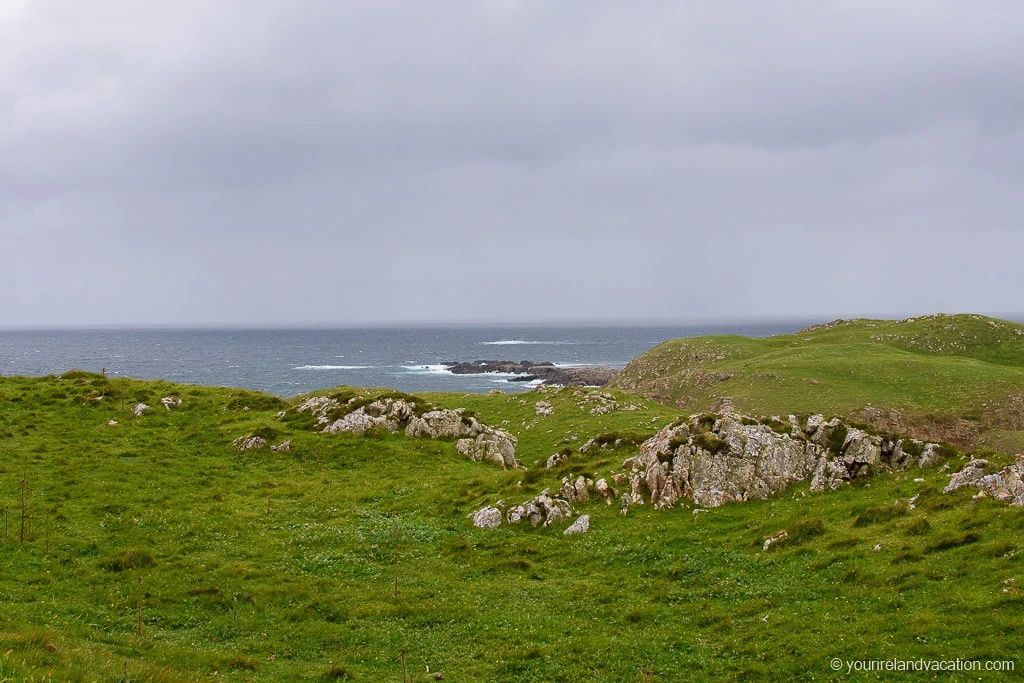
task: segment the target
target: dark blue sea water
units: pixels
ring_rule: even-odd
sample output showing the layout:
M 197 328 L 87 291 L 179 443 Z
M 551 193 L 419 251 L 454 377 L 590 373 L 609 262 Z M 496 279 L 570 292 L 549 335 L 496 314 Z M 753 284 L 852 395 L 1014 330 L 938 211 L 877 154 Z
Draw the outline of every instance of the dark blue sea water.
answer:
M 820 320 L 650 327 L 635 326 L 435 328 L 188 330 L 90 330 L 0 331 L 0 374 L 38 376 L 78 369 L 100 372 L 104 367 L 109 375 L 256 389 L 287 397 L 308 391 L 340 385 L 385 386 L 407 391 L 444 391 L 485 392 L 496 387 L 509 392 L 530 389 L 528 384 L 496 375 L 454 375 L 444 371 L 443 363 L 479 360 L 534 360 L 569 365 L 609 365 L 617 368 L 663 341 L 678 337 L 725 333 L 759 337 L 792 332 Z

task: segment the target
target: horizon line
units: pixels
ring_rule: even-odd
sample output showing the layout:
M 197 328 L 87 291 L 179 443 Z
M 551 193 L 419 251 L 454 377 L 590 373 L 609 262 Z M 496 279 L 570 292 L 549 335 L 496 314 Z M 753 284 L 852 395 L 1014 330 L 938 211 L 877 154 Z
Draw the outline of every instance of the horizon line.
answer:
M 464 329 L 567 327 L 679 327 L 703 325 L 724 325 L 757 323 L 808 322 L 812 323 L 859 319 L 896 320 L 940 314 L 935 313 L 888 314 L 828 315 L 805 314 L 704 316 L 685 319 L 673 318 L 631 318 L 544 320 L 477 321 L 469 320 L 435 320 L 359 321 L 350 323 L 328 322 L 249 322 L 125 323 L 0 325 L 1 332 L 95 331 L 261 331 L 304 330 L 457 328 Z M 985 312 L 972 314 L 1024 323 L 1024 312 Z

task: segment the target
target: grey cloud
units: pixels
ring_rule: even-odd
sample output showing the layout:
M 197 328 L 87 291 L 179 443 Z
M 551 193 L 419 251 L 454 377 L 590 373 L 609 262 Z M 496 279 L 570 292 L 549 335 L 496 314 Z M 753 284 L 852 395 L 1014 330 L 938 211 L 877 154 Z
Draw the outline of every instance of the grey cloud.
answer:
M 1013 310 L 1022 281 L 1012 255 L 1024 249 L 1024 200 L 1018 190 L 1024 156 L 1024 48 L 1019 43 L 1024 11 L 1017 2 L 854 3 L 462 2 L 134 2 L 45 0 L 0 8 L 0 236 L 10 260 L 0 281 L 0 325 L 188 322 L 279 323 L 473 319 L 502 320 L 913 312 L 938 309 Z

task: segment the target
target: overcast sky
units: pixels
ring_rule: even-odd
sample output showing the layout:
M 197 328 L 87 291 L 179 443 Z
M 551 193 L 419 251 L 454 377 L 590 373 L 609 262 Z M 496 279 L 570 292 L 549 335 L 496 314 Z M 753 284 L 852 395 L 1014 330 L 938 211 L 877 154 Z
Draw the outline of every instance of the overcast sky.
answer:
M 294 0 L 0 0 L 0 326 L 159 324 L 349 324 L 407 321 L 559 321 L 643 319 L 674 321 L 751 316 L 881 316 L 946 311 L 1012 312 L 1024 309 L 1024 6 L 1019 0 L 773 2 Z

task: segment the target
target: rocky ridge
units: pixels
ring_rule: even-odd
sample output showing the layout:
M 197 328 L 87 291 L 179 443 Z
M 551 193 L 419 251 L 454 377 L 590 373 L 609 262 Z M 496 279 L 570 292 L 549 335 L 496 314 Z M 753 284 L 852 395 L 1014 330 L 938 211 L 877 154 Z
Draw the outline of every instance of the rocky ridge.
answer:
M 659 509 L 673 508 L 680 499 L 688 499 L 703 507 L 716 507 L 726 503 L 765 498 L 778 493 L 795 483 L 810 479 L 813 492 L 833 490 L 854 479 L 881 469 L 899 470 L 925 466 L 937 458 L 938 445 L 907 439 L 884 438 L 845 424 L 837 418 L 826 420 L 822 415 L 812 415 L 802 422 L 793 415 L 784 421 L 776 417 L 765 423 L 734 413 L 724 415 L 700 414 L 668 426 L 640 446 L 640 453 L 622 463 L 625 471 L 615 479 L 629 486 L 630 505 L 648 501 Z
M 408 438 L 455 439 L 457 451 L 475 461 L 489 461 L 508 469 L 522 466 L 515 458 L 516 437 L 503 430 L 484 425 L 474 415 L 467 415 L 464 409 L 437 409 L 406 398 L 385 397 L 372 400 L 357 396 L 344 401 L 328 396 L 316 396 L 308 399 L 295 409 L 296 413 L 310 413 L 319 432 L 328 434 L 347 433 L 364 434 L 369 430 L 379 429 L 394 433 L 402 432 Z

